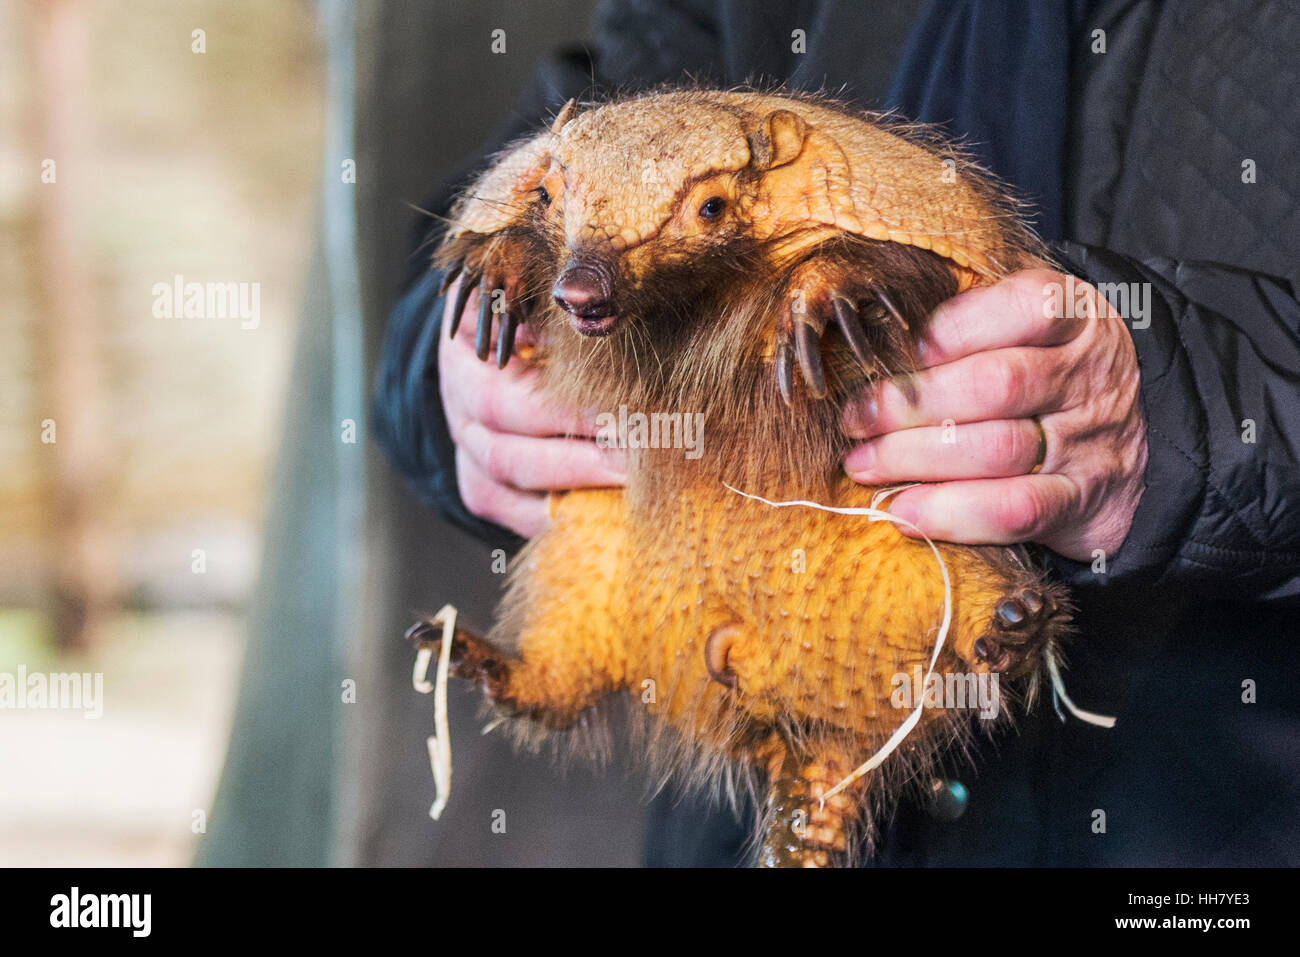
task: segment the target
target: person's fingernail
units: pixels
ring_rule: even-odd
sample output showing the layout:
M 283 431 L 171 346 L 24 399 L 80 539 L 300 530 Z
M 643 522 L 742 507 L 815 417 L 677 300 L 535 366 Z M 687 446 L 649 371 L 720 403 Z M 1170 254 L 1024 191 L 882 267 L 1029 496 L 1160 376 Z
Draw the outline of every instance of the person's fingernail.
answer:
M 888 511 L 897 518 L 915 525 L 919 523 L 920 515 L 920 508 L 909 499 L 903 498 L 888 507 Z M 912 529 L 904 527 L 900 529 L 906 533 L 916 534 Z
M 874 466 L 877 458 L 875 443 L 869 442 L 852 449 L 846 457 L 845 462 L 845 468 L 850 477 L 858 481 L 863 481 Z
M 865 437 L 874 424 L 878 414 L 878 402 L 875 394 L 869 394 L 845 409 L 843 420 L 847 434 L 851 437 Z

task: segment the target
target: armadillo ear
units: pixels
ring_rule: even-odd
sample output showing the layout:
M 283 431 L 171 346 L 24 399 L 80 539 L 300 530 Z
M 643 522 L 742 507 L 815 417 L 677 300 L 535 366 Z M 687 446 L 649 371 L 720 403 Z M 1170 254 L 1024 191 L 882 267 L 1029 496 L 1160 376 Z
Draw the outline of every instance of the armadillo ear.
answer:
M 553 135 L 558 134 L 565 125 L 576 116 L 577 112 L 576 103 L 576 99 L 570 98 L 564 105 L 556 116 L 550 128 L 550 133 Z
M 761 118 L 748 136 L 751 155 L 751 166 L 764 170 L 778 167 L 793 161 L 802 150 L 807 133 L 807 124 L 800 116 L 786 109 L 778 109 Z

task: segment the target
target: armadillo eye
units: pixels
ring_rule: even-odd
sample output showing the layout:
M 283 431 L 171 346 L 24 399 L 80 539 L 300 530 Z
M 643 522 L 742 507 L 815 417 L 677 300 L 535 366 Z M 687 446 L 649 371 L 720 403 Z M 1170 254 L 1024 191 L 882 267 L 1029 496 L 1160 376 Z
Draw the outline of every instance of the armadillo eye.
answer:
M 549 205 L 551 201 L 551 197 L 547 189 L 543 186 L 539 186 L 536 190 L 540 201 L 543 205 Z
M 699 213 L 700 217 L 708 219 L 714 218 L 720 215 L 723 211 L 726 205 L 725 199 L 716 196 L 708 199 L 700 208 Z

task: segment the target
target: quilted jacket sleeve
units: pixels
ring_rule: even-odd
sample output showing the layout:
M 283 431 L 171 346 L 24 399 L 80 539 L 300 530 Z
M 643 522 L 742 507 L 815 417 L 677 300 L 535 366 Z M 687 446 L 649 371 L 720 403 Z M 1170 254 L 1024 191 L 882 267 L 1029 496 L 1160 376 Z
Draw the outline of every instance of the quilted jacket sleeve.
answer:
M 1300 303 L 1291 282 L 1211 263 L 1151 259 L 1141 262 L 1098 248 L 1066 243 L 1057 247 L 1066 267 L 1095 284 L 1140 284 L 1149 291 L 1147 315 L 1129 319 L 1140 366 L 1142 404 L 1148 427 L 1149 460 L 1143 492 L 1128 539 L 1107 563 L 1107 578 L 1168 585 L 1209 598 L 1263 600 L 1300 596 Z M 1097 582 L 1091 566 L 1058 559 L 1059 571 L 1077 584 Z

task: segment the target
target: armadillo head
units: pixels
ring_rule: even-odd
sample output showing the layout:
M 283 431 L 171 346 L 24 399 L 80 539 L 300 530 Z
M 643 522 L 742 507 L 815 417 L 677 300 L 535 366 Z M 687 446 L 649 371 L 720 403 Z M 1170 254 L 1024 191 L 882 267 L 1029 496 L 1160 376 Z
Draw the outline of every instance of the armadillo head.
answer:
M 580 113 L 570 102 L 549 128 L 498 156 L 455 208 L 440 260 L 500 302 L 480 312 L 479 353 L 488 357 L 494 313 L 502 333 L 499 362 L 508 358 L 516 324 L 522 321 L 548 358 L 557 383 L 568 369 L 574 381 L 602 379 L 583 399 L 641 385 L 653 373 L 664 395 L 680 397 L 697 388 L 705 401 L 725 382 L 739 405 L 741 389 L 760 394 L 770 386 L 749 373 L 760 366 L 775 372 L 788 402 L 789 352 L 781 343 L 801 331 L 797 349 L 812 395 L 826 395 L 810 343 L 825 330 L 830 303 L 849 331 L 842 342 L 830 336 L 827 370 L 842 393 L 864 376 L 892 366 L 861 358 L 869 351 L 894 354 L 943 293 L 947 295 L 1020 267 L 1035 256 L 1035 245 L 1000 188 L 957 151 L 938 146 L 923 133 L 814 99 L 741 92 L 700 90 L 665 93 L 611 102 Z M 896 336 L 876 313 L 883 309 L 902 324 Z M 862 312 L 861 322 L 840 316 L 845 304 Z M 850 371 L 839 354 L 860 360 L 861 370 Z M 813 260 L 825 263 L 827 276 L 819 278 Z M 715 365 L 701 378 L 702 356 Z

